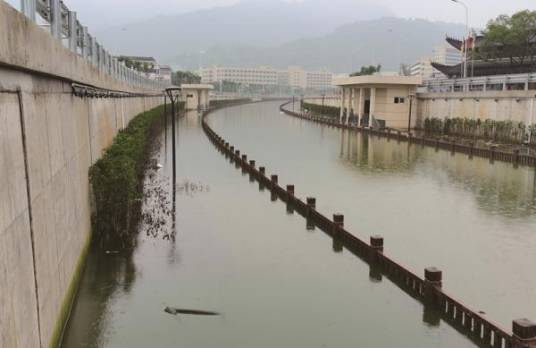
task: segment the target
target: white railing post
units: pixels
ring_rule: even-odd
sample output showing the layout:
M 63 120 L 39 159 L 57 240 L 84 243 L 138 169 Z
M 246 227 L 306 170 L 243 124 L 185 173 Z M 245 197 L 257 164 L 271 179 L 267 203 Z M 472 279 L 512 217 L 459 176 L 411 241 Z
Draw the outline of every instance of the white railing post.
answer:
M 104 58 L 105 60 L 104 54 L 104 50 L 103 46 L 99 44 L 99 56 L 98 54 L 99 60 L 99 68 L 102 72 L 104 69 Z
M 51 22 L 50 20 L 51 34 L 52 36 L 57 39 L 61 39 L 62 21 L 60 0 L 50 0 L 50 6 Z
M 97 66 L 97 45 L 96 41 L 94 37 L 91 37 L 91 61 L 94 66 Z
M 62 0 L 19 0 L 22 13 L 33 22 L 36 22 L 38 12 L 50 25 L 50 34 L 62 43 L 65 37 L 67 47 L 76 54 L 80 54 L 87 62 L 91 64 L 104 73 L 133 86 L 148 88 L 157 88 L 167 85 L 162 81 L 151 80 L 145 73 L 128 67 L 122 62 L 105 49 L 102 45 L 97 42 L 96 38 L 89 34 L 87 27 L 82 25 L 77 19 L 77 12 L 69 10 L 64 4 Z
M 37 21 L 36 20 L 36 0 L 21 0 L 21 10 L 23 14 L 33 22 Z
M 86 26 L 82 26 L 82 35 L 81 42 L 82 46 L 81 49 L 82 55 L 84 59 L 88 60 L 88 55 L 89 51 L 88 47 L 89 43 L 88 35 L 88 31 Z
M 76 12 L 72 11 L 69 11 L 68 14 L 69 14 L 68 19 L 69 17 L 69 46 L 70 50 L 78 54 L 77 50 L 79 34 L 77 20 L 77 16 Z

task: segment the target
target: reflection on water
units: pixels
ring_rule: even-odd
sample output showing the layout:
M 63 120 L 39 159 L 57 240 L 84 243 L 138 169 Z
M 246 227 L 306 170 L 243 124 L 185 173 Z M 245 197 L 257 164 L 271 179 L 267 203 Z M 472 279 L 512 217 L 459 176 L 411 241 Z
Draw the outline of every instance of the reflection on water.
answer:
M 112 254 L 99 251 L 93 251 L 89 253 L 83 279 L 77 298 L 86 301 L 91 305 L 75 305 L 71 314 L 72 318 L 85 318 L 81 320 L 71 320 L 67 327 L 63 340 L 65 347 L 101 347 L 106 345 L 107 338 L 110 334 L 109 329 L 110 321 L 109 304 L 114 301 L 116 296 L 128 296 L 136 279 L 136 268 L 132 256 L 132 251 L 128 251 L 118 254 Z
M 340 159 L 346 163 L 359 169 L 360 173 L 374 175 L 389 174 L 394 173 L 412 175 L 423 172 L 436 180 L 439 185 L 444 185 L 443 181 L 446 173 L 450 185 L 457 187 L 469 192 L 473 193 L 481 209 L 488 212 L 514 218 L 519 217 L 527 217 L 536 215 L 536 176 L 534 170 L 524 167 L 514 169 L 513 164 L 498 162 L 490 163 L 488 159 L 476 158 L 471 159 L 465 155 L 459 154 L 454 155 L 446 151 L 438 151 L 432 148 L 416 144 L 409 144 L 349 130 L 340 130 Z
M 536 263 L 536 176 L 534 168 L 520 166 L 516 168 L 511 164 L 458 154 L 447 151 L 327 126 L 280 114 L 274 103 L 225 110 L 209 119 L 212 128 L 259 163 L 265 163 L 270 172 L 278 173 L 282 184 L 297 184 L 297 195 L 318 197 L 318 210 L 328 215 L 335 212 L 344 213 L 347 228 L 365 241 L 373 234 L 382 234 L 386 240 L 386 252 L 419 274 L 428 266 L 438 266 L 445 272 L 445 289 L 478 310 L 483 310 L 505 327 L 510 327 L 512 319 L 523 317 L 536 318 L 536 279 L 529 265 Z

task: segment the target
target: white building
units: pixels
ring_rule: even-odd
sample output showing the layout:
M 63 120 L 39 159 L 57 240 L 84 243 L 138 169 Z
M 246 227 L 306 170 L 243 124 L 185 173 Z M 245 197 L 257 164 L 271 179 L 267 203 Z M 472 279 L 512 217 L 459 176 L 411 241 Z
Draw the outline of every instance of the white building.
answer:
M 333 74 L 330 72 L 321 70 L 317 71 L 307 71 L 299 67 L 290 67 L 285 71 L 289 76 L 289 86 L 295 88 L 323 90 L 333 87 Z
M 431 58 L 429 57 L 422 57 L 410 67 L 410 76 L 419 76 L 423 78 L 428 78 L 432 77 L 434 69 L 432 68 L 431 63 Z
M 410 75 L 415 76 L 420 76 L 425 79 L 434 78 L 441 78 L 445 76 L 431 66 L 431 62 L 447 65 L 455 65 L 460 63 L 462 59 L 460 52 L 448 44 L 447 43 L 441 44 L 434 47 L 431 56 L 426 56 L 422 57 L 410 67 Z
M 216 83 L 222 81 L 228 81 L 241 84 L 272 86 L 276 86 L 278 83 L 278 70 L 268 67 L 250 68 L 224 67 L 213 67 L 209 68 L 205 68 L 201 69 L 201 83 Z
M 159 65 L 158 69 L 158 73 L 157 80 L 171 82 L 172 78 L 172 70 L 170 66 L 168 65 Z
M 461 53 L 453 47 L 447 43 L 435 46 L 434 49 L 432 59 L 433 62 L 440 63 L 446 65 L 455 65 L 461 63 L 462 59 Z
M 125 61 L 127 65 L 138 65 L 138 69 L 144 74 L 146 78 L 153 80 L 171 82 L 172 68 L 168 65 L 159 65 L 155 58 L 151 57 L 139 56 L 119 56 L 115 58 L 117 58 L 121 61 Z
M 248 68 L 226 67 L 214 67 L 201 69 L 200 74 L 202 83 L 217 83 L 224 80 L 241 84 L 272 86 L 288 86 L 294 88 L 324 90 L 333 87 L 332 82 L 332 73 L 327 71 L 308 71 L 298 66 L 294 66 L 283 70 L 279 70 L 269 67 Z

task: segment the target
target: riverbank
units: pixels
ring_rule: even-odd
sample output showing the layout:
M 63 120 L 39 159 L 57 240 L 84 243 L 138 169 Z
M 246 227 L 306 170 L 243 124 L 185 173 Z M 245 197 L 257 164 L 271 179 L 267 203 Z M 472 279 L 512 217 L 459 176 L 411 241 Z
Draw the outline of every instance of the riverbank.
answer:
M 280 110 L 288 115 L 338 128 L 355 130 L 376 136 L 388 138 L 415 144 L 430 146 L 440 149 L 448 150 L 454 153 L 458 152 L 466 154 L 471 157 L 476 156 L 488 158 L 492 161 L 496 160 L 501 161 L 510 162 L 516 165 L 536 166 L 536 157 L 531 148 L 512 145 L 506 145 L 500 146 L 480 141 L 469 140 L 465 138 L 442 136 L 429 136 L 422 133 L 407 133 L 390 129 L 377 129 L 365 127 L 353 124 L 346 124 L 340 123 L 338 118 L 331 116 L 320 116 L 306 113 L 294 112 L 284 107 L 293 102 L 288 102 L 280 105 Z
M 134 118 L 124 130 L 120 131 L 109 148 L 107 148 L 104 154 L 89 170 L 89 178 L 94 200 L 94 210 L 92 216 L 93 239 L 99 248 L 107 250 L 120 250 L 133 247 L 136 239 L 133 234 L 139 221 L 141 202 L 143 197 L 142 186 L 147 168 L 156 165 L 148 161 L 151 152 L 156 146 L 156 135 L 163 123 L 164 111 L 164 105 L 161 105 Z

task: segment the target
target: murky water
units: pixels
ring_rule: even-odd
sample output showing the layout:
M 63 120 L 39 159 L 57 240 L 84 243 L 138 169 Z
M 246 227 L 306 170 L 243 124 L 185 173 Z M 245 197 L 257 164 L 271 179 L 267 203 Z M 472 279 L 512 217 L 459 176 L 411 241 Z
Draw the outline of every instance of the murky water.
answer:
M 161 232 L 142 228 L 139 245 L 132 254 L 91 254 L 64 342 L 66 347 L 471 347 L 472 343 L 387 280 L 379 282 L 369 275 L 369 266 L 347 252 L 334 253 L 331 239 L 319 230 L 307 231 L 304 219 L 297 214 L 289 215 L 281 202 L 271 202 L 269 191 L 260 192 L 259 187 L 214 149 L 202 132 L 197 114 L 190 114 L 178 124 L 176 219 L 176 238 L 163 238 L 171 227 L 168 221 Z M 380 139 L 368 139 L 359 135 L 328 128 L 279 114 L 277 102 L 222 109 L 209 118 L 214 128 L 270 172 L 279 174 L 281 184 L 296 183 L 296 195 L 316 195 L 318 209 L 326 213 L 343 212 L 349 230 L 364 238 L 377 233 L 385 236 L 387 253 L 419 272 L 424 266 L 435 265 L 444 269 L 445 288 L 508 326 L 511 319 L 523 316 L 536 318 L 536 300 L 532 290 L 536 284 L 531 268 L 536 260 L 536 233 L 534 171 L 524 168 L 515 170 L 508 165 L 464 157 Z M 151 178 L 152 187 L 162 187 L 169 201 L 170 136 L 162 135 L 165 140 L 158 159 L 165 166 Z M 171 315 L 163 311 L 166 306 L 220 312 L 220 316 Z M 148 202 L 145 211 L 153 211 L 155 205 Z M 162 195 L 156 194 L 152 200 L 163 200 Z

